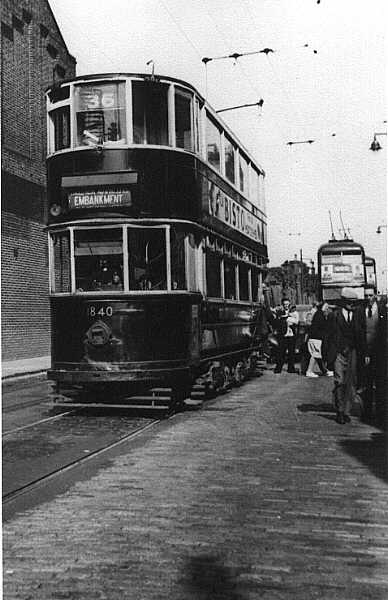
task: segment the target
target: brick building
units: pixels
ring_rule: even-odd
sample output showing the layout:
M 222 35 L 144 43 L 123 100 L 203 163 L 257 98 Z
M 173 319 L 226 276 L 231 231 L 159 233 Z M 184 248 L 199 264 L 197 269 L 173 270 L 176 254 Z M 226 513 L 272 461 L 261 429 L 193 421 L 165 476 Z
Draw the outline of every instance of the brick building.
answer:
M 3 0 L 1 12 L 1 72 L 2 156 L 2 357 L 5 361 L 49 355 L 50 351 L 50 324 L 48 290 L 47 234 L 44 230 L 46 219 L 46 116 L 44 90 L 55 82 L 75 75 L 76 60 L 69 53 L 47 0 Z

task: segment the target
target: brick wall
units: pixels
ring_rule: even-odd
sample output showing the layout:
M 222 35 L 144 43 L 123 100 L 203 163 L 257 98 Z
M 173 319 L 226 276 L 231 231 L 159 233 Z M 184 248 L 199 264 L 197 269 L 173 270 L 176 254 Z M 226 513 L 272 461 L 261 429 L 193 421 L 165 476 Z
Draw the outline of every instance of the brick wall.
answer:
M 46 108 L 44 90 L 56 81 L 75 76 L 75 59 L 69 54 L 47 0 L 3 0 L 1 12 L 1 63 L 2 159 L 2 360 L 13 360 L 50 354 L 47 246 L 47 235 L 44 231 L 46 216 Z

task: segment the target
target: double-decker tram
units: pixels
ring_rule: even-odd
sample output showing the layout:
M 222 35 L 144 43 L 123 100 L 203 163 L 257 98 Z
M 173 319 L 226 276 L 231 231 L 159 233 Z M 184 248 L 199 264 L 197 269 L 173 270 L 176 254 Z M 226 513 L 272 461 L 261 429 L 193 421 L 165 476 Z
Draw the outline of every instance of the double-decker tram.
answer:
M 47 90 L 49 149 L 47 163 L 49 260 L 52 325 L 52 367 L 48 374 L 64 395 L 69 391 L 103 393 L 105 398 L 133 395 L 141 402 L 148 396 L 138 390 L 171 390 L 169 404 L 181 401 L 199 376 L 204 384 L 219 388 L 242 379 L 251 367 L 264 339 L 265 317 L 261 301 L 262 277 L 267 265 L 266 222 L 264 199 L 264 172 L 192 85 L 169 77 L 119 73 L 77 77 Z
M 363 247 L 358 243 L 350 239 L 346 238 L 342 240 L 331 240 L 326 244 L 322 245 L 318 250 L 318 268 L 320 295 L 320 299 L 330 302 L 339 299 L 341 295 L 341 291 L 343 287 L 352 287 L 361 301 L 364 297 L 364 291 L 366 282 L 365 267 L 365 256 Z
M 377 292 L 377 285 L 376 266 L 375 259 L 369 256 L 365 256 L 365 260 L 366 282 L 366 288 L 372 288 L 376 294 Z

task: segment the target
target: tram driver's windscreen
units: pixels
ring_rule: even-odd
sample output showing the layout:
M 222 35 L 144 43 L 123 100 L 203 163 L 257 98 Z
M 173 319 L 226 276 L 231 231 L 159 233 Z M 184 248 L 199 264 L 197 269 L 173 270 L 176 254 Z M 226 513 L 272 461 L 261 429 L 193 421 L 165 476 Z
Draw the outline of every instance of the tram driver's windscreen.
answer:
M 76 283 L 76 291 L 81 292 L 107 290 L 114 291 L 123 290 L 124 271 L 127 267 L 124 263 L 122 229 L 109 228 L 105 229 L 95 229 L 75 230 L 74 235 L 75 249 L 74 247 Z M 167 290 L 167 271 L 166 232 L 165 228 L 135 228 L 128 228 L 127 239 L 128 253 L 128 268 L 129 290 L 137 291 Z M 183 285 L 180 277 L 178 285 Z
M 74 231 L 75 251 L 75 261 L 76 287 L 77 291 L 119 290 L 123 288 L 123 254 L 122 229 L 88 229 Z

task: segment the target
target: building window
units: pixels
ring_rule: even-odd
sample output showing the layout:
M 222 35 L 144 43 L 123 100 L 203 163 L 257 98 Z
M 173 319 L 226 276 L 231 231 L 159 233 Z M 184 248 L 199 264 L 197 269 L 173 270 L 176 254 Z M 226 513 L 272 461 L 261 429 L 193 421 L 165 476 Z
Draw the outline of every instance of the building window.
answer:
M 221 256 L 212 251 L 208 249 L 206 251 L 206 274 L 207 296 L 210 297 L 219 298 L 222 296 L 221 287 Z
M 62 149 L 70 147 L 70 110 L 69 106 L 65 106 L 55 110 L 50 113 L 54 128 L 54 151 L 62 150 Z
M 206 132 L 207 154 L 207 160 L 212 166 L 218 170 L 220 170 L 220 155 L 221 139 L 221 135 L 220 131 L 213 121 L 207 116 L 206 123 Z
M 89 145 L 94 146 L 99 143 L 105 143 L 126 142 L 125 97 L 125 83 L 115 83 L 103 84 L 94 83 L 75 87 L 75 92 L 77 127 L 77 145 Z
M 186 92 L 175 88 L 175 120 L 176 142 L 176 146 L 191 151 L 193 150 L 192 119 L 192 96 Z
M 133 140 L 135 144 L 168 145 L 168 85 L 164 84 L 139 81 L 132 81 L 133 110 Z
M 225 136 L 224 140 L 225 156 L 225 174 L 228 179 L 233 183 L 235 182 L 235 148 L 231 141 Z

